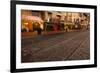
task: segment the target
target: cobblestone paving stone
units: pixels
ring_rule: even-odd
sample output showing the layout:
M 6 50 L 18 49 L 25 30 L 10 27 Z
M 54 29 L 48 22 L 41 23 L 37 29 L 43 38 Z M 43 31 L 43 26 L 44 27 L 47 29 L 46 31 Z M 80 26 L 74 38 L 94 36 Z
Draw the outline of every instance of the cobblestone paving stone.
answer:
M 42 62 L 47 61 L 57 61 L 72 60 L 82 60 L 89 59 L 90 57 L 90 44 L 89 35 L 90 35 L 89 31 L 78 31 L 74 32 L 68 32 L 57 34 L 42 36 L 44 35 L 40 36 L 39 36 L 31 38 L 26 39 L 22 39 L 22 62 L 40 62 L 44 61 Z

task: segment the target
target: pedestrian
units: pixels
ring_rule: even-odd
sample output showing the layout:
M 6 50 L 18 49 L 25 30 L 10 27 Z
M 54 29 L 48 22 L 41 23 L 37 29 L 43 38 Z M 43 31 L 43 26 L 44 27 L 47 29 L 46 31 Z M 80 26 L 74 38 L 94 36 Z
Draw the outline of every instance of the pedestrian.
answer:
M 37 34 L 40 35 L 41 35 L 42 31 L 42 30 L 39 23 L 38 22 L 37 29 Z
M 79 30 L 80 28 L 80 23 L 79 19 L 80 18 L 76 19 L 75 24 Z

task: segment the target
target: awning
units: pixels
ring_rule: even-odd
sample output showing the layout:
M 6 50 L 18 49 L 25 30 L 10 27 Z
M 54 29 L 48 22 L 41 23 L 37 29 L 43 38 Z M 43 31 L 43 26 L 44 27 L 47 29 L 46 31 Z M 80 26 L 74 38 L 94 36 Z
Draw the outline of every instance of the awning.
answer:
M 25 20 L 36 21 L 43 22 L 43 21 L 40 17 L 36 16 L 32 16 L 22 15 L 22 18 L 20 19 Z

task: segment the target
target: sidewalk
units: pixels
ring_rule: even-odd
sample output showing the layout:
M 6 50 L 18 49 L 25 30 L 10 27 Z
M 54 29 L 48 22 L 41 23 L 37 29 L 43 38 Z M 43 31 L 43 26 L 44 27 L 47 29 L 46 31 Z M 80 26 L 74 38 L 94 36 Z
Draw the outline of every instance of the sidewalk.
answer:
M 38 36 L 37 32 L 22 32 L 21 35 L 22 39 L 36 37 L 34 36 Z M 50 31 L 46 32 L 48 31 L 43 31 L 41 35 L 51 35 L 61 33 L 66 32 L 64 31 Z
M 21 35 L 22 39 L 28 38 L 32 38 L 36 36 L 38 36 L 37 31 L 33 32 L 22 32 Z M 42 31 L 42 34 L 40 35 L 46 35 L 44 36 L 50 35 L 62 33 L 63 33 L 67 31 Z M 68 30 L 67 32 L 80 31 L 83 31 L 81 30 Z
M 37 32 L 21 32 L 21 38 L 23 39 L 27 38 L 31 38 L 37 35 Z

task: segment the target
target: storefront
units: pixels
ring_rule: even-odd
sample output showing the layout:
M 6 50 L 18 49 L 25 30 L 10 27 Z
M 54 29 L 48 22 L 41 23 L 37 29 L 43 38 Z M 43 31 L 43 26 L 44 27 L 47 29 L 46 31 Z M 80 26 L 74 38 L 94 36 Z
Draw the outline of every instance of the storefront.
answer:
M 41 18 L 40 12 L 34 11 L 34 12 L 30 10 L 22 10 L 22 11 L 21 15 L 22 13 L 21 17 L 21 22 L 22 28 L 22 32 L 33 32 L 37 30 L 39 28 L 41 28 L 42 31 L 44 28 L 44 22 Z
M 44 32 L 50 33 L 48 32 L 51 31 L 56 31 L 54 32 L 66 31 L 66 29 L 71 30 L 74 28 L 80 28 L 82 26 L 87 26 L 89 23 L 89 14 L 87 13 L 82 13 L 68 12 L 51 11 L 38 11 L 26 10 L 22 10 L 21 12 L 21 16 L 22 32 L 34 32 L 38 30 L 36 29 L 40 29 Z

